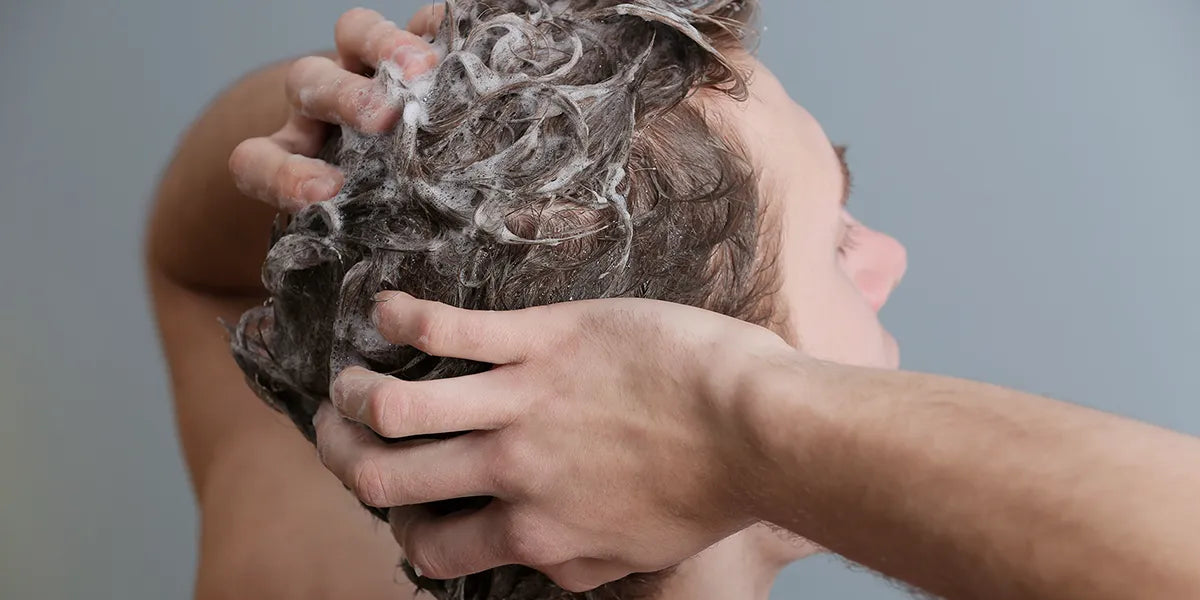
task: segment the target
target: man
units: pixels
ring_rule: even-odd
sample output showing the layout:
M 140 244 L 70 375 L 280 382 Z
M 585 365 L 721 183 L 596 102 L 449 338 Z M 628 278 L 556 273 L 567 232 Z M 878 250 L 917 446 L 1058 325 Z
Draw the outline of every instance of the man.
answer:
M 941 403 L 883 403 L 847 379 L 919 397 L 928 385 L 910 377 L 898 380 L 877 371 L 837 368 L 805 359 L 764 330 L 658 305 L 572 305 L 481 318 L 400 296 L 389 299 L 379 315 L 384 335 L 393 343 L 412 344 L 433 355 L 473 359 L 501 366 L 436 389 L 350 370 L 333 388 L 340 411 L 391 437 L 477 430 L 497 432 L 463 442 L 385 449 L 323 408 L 318 433 L 329 465 L 375 504 L 409 504 L 414 493 L 453 498 L 497 473 L 469 469 L 486 450 L 503 449 L 500 474 L 520 473 L 529 490 L 506 499 L 508 508 L 442 518 L 395 510 L 392 524 L 414 564 L 440 579 L 512 562 L 536 565 L 570 589 L 584 589 L 628 573 L 664 568 L 708 547 L 680 572 L 685 588 L 662 588 L 663 597 L 739 597 L 765 594 L 767 578 L 743 568 L 730 573 L 727 560 L 747 557 L 743 527 L 759 520 L 781 524 L 880 570 L 947 595 L 1008 597 L 1060 591 L 1098 598 L 1097 588 L 1121 598 L 1134 589 L 1154 596 L 1193 588 L 1177 562 L 1152 560 L 1156 570 L 1122 556 L 1110 542 L 1118 538 L 1143 553 L 1156 541 L 1187 542 L 1162 535 L 1161 523 L 1141 518 L 1138 527 L 1083 531 L 1123 504 L 1092 504 L 1066 520 L 1052 510 L 1097 489 L 1066 490 L 1046 485 L 1064 472 L 1095 485 L 1075 469 L 1081 456 L 1109 465 L 1115 459 L 1089 435 L 1105 433 L 1141 442 L 1134 464 L 1166 453 L 1195 465 L 1195 443 L 1017 396 L 1009 401 L 1011 420 L 979 418 L 977 406 L 961 396 L 1006 394 L 940 381 Z M 299 497 L 320 474 L 278 449 L 295 443 L 238 403 L 187 405 L 187 397 L 212 402 L 232 374 L 218 362 L 191 360 L 216 347 L 195 316 L 226 314 L 246 305 L 227 298 L 241 288 L 227 270 L 206 270 L 186 243 L 205 236 L 203 230 L 177 245 L 161 244 L 155 284 L 180 404 L 181 427 L 206 518 L 202 589 L 206 570 L 232 569 L 257 553 L 252 547 L 310 519 L 289 556 L 273 546 L 257 583 L 275 583 L 270 567 L 304 565 L 304 542 L 323 539 L 346 548 L 368 547 L 367 536 L 346 525 L 349 516 L 323 503 L 336 497 L 314 483 L 314 498 Z M 744 139 L 775 142 L 774 146 L 748 147 L 766 189 L 783 196 L 781 263 L 790 324 L 809 355 L 852 364 L 887 367 L 895 355 L 873 316 L 903 271 L 902 251 L 889 239 L 861 228 L 841 210 L 844 180 L 835 153 L 808 116 L 788 102 L 763 69 L 756 67 L 749 103 L 713 106 Z M 338 186 L 336 171 L 324 171 L 336 185 L 289 189 L 271 176 L 319 172 L 327 166 L 292 158 L 260 139 L 238 154 L 249 187 L 286 200 L 322 200 Z M 760 399 L 781 397 L 772 384 L 793 371 L 810 387 L 878 410 L 846 411 L 844 403 L 767 403 Z M 1196 488 L 1163 489 L 1163 472 L 1150 471 L 1120 479 L 1157 492 L 1169 515 L 1188 516 L 1178 501 Z M 255 467 L 284 473 L 262 487 L 275 497 L 247 496 L 243 476 Z M 1015 432 L 1028 443 L 1012 450 L 1015 466 L 970 451 L 1001 446 Z M 1020 468 L 1020 458 L 1046 450 L 1060 451 L 1048 474 Z M 299 152 L 311 123 L 297 118 L 276 140 Z M 1028 557 L 1029 535 L 1008 530 L 1015 520 L 1034 533 L 1052 532 L 1056 541 Z M 671 379 L 652 376 L 612 379 L 612 374 L 644 369 L 647 357 L 674 371 Z M 613 342 L 651 325 L 637 352 L 612 352 Z M 373 489 L 361 485 L 366 457 L 389 476 Z M 314 104 L 345 88 L 334 85 L 323 94 L 293 94 L 316 115 Z M 184 222 L 206 208 L 176 201 L 174 219 Z M 171 170 L 163 191 L 186 189 L 187 173 Z M 312 571 L 349 569 L 334 551 Z M 250 521 L 263 531 L 260 541 L 237 535 L 237 526 Z M 1110 573 L 1083 572 L 1095 557 L 1109 559 Z M 910 420 L 907 428 L 884 428 L 879 422 L 899 414 Z M 396 422 L 371 408 L 400 408 L 410 417 Z M 1046 415 L 1077 425 L 1067 439 Z M 565 334 L 581 322 L 590 344 Z M 323 115 L 348 114 L 338 109 L 351 103 L 328 102 Z M 943 447 L 926 448 L 921 434 L 935 433 Z M 471 474 L 454 482 L 431 475 L 439 472 Z M 575 367 L 574 377 L 559 377 L 566 359 Z M 445 401 L 463 409 L 431 415 Z M 638 399 L 620 411 L 608 399 Z M 705 373 L 695 359 L 713 351 Z M 371 583 L 373 567 L 352 573 Z M 486 403 L 465 389 L 488 389 Z M 476 443 L 485 439 L 506 440 L 502 446 Z M 552 397 L 541 384 L 558 381 Z M 1027 487 L 1061 493 L 1031 495 Z
M 566 88 L 600 84 L 609 79 L 610 94 L 593 95 L 601 101 L 587 107 L 591 121 L 586 152 L 599 143 L 601 155 L 621 151 L 633 126 L 631 108 L 635 102 L 641 111 L 636 117 L 647 122 L 641 134 L 663 141 L 633 144 L 628 151 L 643 157 L 639 159 L 623 158 L 595 173 L 601 181 L 595 185 L 586 182 L 577 189 L 594 188 L 604 192 L 615 171 L 626 170 L 628 179 L 635 182 L 627 192 L 630 218 L 638 221 L 633 228 L 613 230 L 614 234 L 593 236 L 586 241 L 600 240 L 602 252 L 584 251 L 600 260 L 589 260 L 579 266 L 584 269 L 604 268 L 587 279 L 576 274 L 576 279 L 602 282 L 601 290 L 613 285 L 631 286 L 640 291 L 620 293 L 667 298 L 699 304 L 766 324 L 776 311 L 775 307 L 764 308 L 769 292 L 763 286 L 774 287 L 777 279 L 757 277 L 759 221 L 757 180 L 740 150 L 733 147 L 733 131 L 728 136 L 716 133 L 702 116 L 700 104 L 675 107 L 707 78 L 712 80 L 706 87 L 733 86 L 730 91 L 736 93 L 741 75 L 725 65 L 725 57 L 685 34 L 697 34 L 689 23 L 684 32 L 674 34 L 642 17 L 627 18 L 614 25 L 605 25 L 608 37 L 598 38 L 601 21 L 612 16 L 597 15 L 583 20 L 588 29 L 581 33 L 588 38 L 582 46 L 579 69 L 564 74 L 561 83 Z M 303 133 L 319 129 L 305 115 L 352 122 L 356 129 L 367 131 L 383 131 L 397 124 L 401 115 L 395 109 L 386 115 L 376 111 L 371 97 L 356 95 L 371 86 L 371 81 L 340 68 L 329 60 L 307 59 L 297 63 L 291 70 L 289 84 L 290 97 L 304 113 L 296 115 L 284 131 L 270 139 L 253 139 L 241 145 L 231 161 L 242 172 L 273 172 L 290 177 L 302 172 L 313 179 L 301 194 L 298 187 L 292 198 L 285 193 L 276 194 L 273 199 L 295 202 L 302 193 L 318 193 L 308 201 L 327 198 L 345 183 L 356 200 L 368 195 L 381 196 L 381 186 L 357 180 L 318 162 L 289 155 L 275 142 L 282 142 L 295 150 L 307 145 L 305 152 L 314 154 L 321 141 L 315 136 L 304 137 Z M 358 70 L 364 64 L 377 65 L 390 58 L 401 77 L 412 77 L 434 65 L 428 46 L 411 35 L 400 32 L 376 14 L 353 10 L 339 23 L 338 34 L 342 64 Z M 725 545 L 729 550 L 714 563 L 719 566 L 735 560 L 756 566 L 740 570 L 740 576 L 720 575 L 723 584 L 744 591 L 766 591 L 776 571 L 795 553 L 806 551 L 804 547 L 796 549 L 791 542 L 765 527 L 757 527 Z M 160 234 L 159 258 L 189 253 L 189 241 L 180 239 L 180 224 L 187 224 L 188 212 L 200 209 L 215 217 L 230 219 L 233 209 L 215 198 L 197 202 L 183 194 L 175 195 L 165 192 L 154 230 Z M 287 391 L 291 398 L 299 398 L 294 404 L 281 398 L 281 405 L 288 406 L 303 428 L 311 430 L 310 418 L 316 406 L 303 398 L 304 393 L 326 395 L 328 388 L 328 357 L 323 365 L 309 364 L 272 379 L 267 362 L 254 363 L 255 347 L 245 347 L 241 356 L 243 364 L 261 364 L 266 368 L 254 371 L 255 381 L 283 391 L 279 383 L 287 379 L 313 378 L 314 382 Z M 207 458 L 203 451 L 208 440 L 192 432 L 198 429 L 211 435 L 246 436 L 237 442 L 258 447 L 255 429 L 230 423 L 217 426 L 233 429 L 236 434 L 215 431 L 216 427 L 207 424 L 198 426 L 186 417 L 199 411 L 188 404 L 191 393 L 179 389 L 181 428 L 190 456 L 201 456 L 192 466 L 198 488 L 208 488 L 208 471 L 224 469 L 196 463 Z M 322 331 L 321 324 L 328 314 L 320 308 L 326 306 L 314 286 L 289 297 L 276 294 L 274 309 L 291 307 L 310 318 L 300 318 L 287 330 L 298 335 L 307 330 Z M 549 279 L 563 264 L 555 258 L 556 248 L 572 248 L 570 242 L 549 248 L 541 257 L 527 258 L 524 263 L 527 274 L 540 282 L 534 289 L 556 291 L 571 288 L 570 282 Z M 721 43 L 729 50 L 739 41 L 719 28 L 733 24 L 732 20 L 722 23 L 703 21 L 717 19 L 717 9 L 749 19 L 752 7 L 738 3 L 713 3 L 714 12 L 696 19 L 697 26 L 708 29 L 708 35 L 727 37 Z M 425 269 L 421 276 L 409 269 L 396 273 L 404 275 L 404 283 L 429 291 L 436 288 L 451 296 L 462 289 L 456 277 L 440 277 L 437 270 Z M 327 224 L 301 215 L 296 226 L 304 231 L 290 229 L 276 249 L 289 245 L 324 244 L 325 236 L 316 232 Z M 173 359 L 176 384 L 187 379 L 185 371 L 196 367 L 197 349 L 193 333 L 179 336 Z M 307 352 L 320 361 L 322 339 L 319 334 L 308 340 L 297 341 L 291 348 L 271 347 L 268 356 L 283 360 L 284 350 L 303 361 Z M 512 286 L 497 295 L 511 306 L 527 305 L 534 301 L 547 302 L 555 299 L 544 291 L 530 300 L 521 298 L 530 291 L 524 286 Z M 198 493 L 204 506 L 206 529 L 221 530 L 227 522 L 209 516 L 219 512 L 210 507 L 231 501 L 199 489 Z M 226 545 L 246 544 L 238 531 L 207 536 L 219 539 L 211 554 L 222 560 L 229 551 Z M 842 174 L 837 156 L 827 141 L 821 138 L 821 157 L 832 167 L 838 192 L 837 200 L 841 199 Z M 512 224 L 514 232 L 531 237 L 535 232 L 544 235 L 552 222 L 545 219 L 526 220 Z M 294 256 L 283 255 L 268 264 L 269 280 L 286 279 Z M 599 55 L 600 42 L 630 42 L 629 57 Z M 608 133 L 612 143 L 599 142 L 604 126 L 618 120 L 609 115 L 610 109 L 626 116 L 628 130 L 617 127 Z M 242 179 L 246 189 L 258 193 L 287 190 L 288 183 L 273 182 L 257 186 L 253 180 Z M 172 329 L 182 320 L 168 308 L 160 308 L 164 332 L 171 346 Z M 273 503 L 281 512 L 294 511 L 293 501 L 280 497 L 260 497 L 265 511 Z M 675 585 L 704 586 L 712 593 L 721 589 L 693 576 L 672 579 Z M 707 258 L 719 245 L 728 262 L 710 274 L 713 263 Z M 633 78 L 639 78 L 638 94 L 622 99 L 621 90 L 630 86 Z M 254 282 L 220 283 L 216 287 L 254 290 Z M 200 123 L 196 128 L 206 134 L 224 129 L 225 124 Z M 214 257 L 208 253 L 196 258 L 202 273 L 213 264 Z M 629 581 L 619 591 L 624 595 L 631 595 L 634 587 L 648 587 L 647 582 Z M 428 110 L 455 116 L 454 107 L 444 102 Z M 673 214 L 653 213 L 647 206 L 664 206 L 677 204 Z M 564 51 L 553 47 L 552 58 L 572 57 L 569 40 Z M 620 72 L 625 63 L 633 64 L 638 61 L 646 67 L 641 71 Z M 222 454 L 225 447 L 236 446 L 235 442 L 221 441 L 210 452 Z M 253 341 L 258 331 L 248 327 L 238 339 Z M 208 402 L 209 390 L 201 389 L 195 393 L 196 402 Z M 456 147 L 434 157 L 458 154 L 475 149 Z M 187 170 L 182 168 L 169 171 L 164 187 L 171 186 L 173 176 Z M 232 568 L 247 564 L 238 547 Z M 188 281 L 187 287 L 215 287 L 212 281 L 196 282 Z M 491 115 L 478 101 L 465 108 Z M 725 569 L 696 567 L 698 573 L 716 574 Z M 551 120 L 547 125 L 552 133 L 567 125 Z M 616 213 L 603 209 L 591 211 L 597 216 L 607 218 Z M 536 172 L 538 176 L 552 181 L 560 178 L 553 173 Z M 433 170 L 441 180 L 447 179 L 446 166 Z M 766 246 L 777 246 L 777 236 L 764 236 Z M 680 244 L 679 231 L 689 232 L 690 240 Z M 244 505 L 230 508 L 236 514 L 250 512 Z M 194 278 L 197 268 L 184 266 L 188 278 Z M 350 348 L 357 360 L 363 356 L 362 348 Z M 278 329 L 283 329 L 278 314 L 271 314 Z M 554 64 L 545 69 L 550 72 L 560 71 L 562 65 Z M 215 273 L 219 281 L 234 270 L 227 267 L 226 273 Z M 403 205 L 380 197 L 384 206 Z M 528 3 L 510 2 L 514 7 L 528 9 Z M 562 24 L 546 20 L 546 27 L 560 28 Z M 257 256 L 248 254 L 236 260 L 258 260 Z M 194 166 L 181 156 L 178 166 Z M 245 460 L 246 452 L 242 450 L 233 461 Z M 429 227 L 446 228 L 446 223 L 429 223 Z M 653 51 L 643 52 L 652 40 L 656 45 Z M 400 215 L 409 223 L 418 215 Z M 598 292 L 582 289 L 582 298 Z M 626 233 L 630 229 L 636 237 L 627 242 Z M 397 554 L 393 551 L 384 553 L 395 562 Z M 454 72 L 448 69 L 442 71 L 453 81 Z M 294 271 L 311 270 L 312 264 L 305 264 L 303 269 L 290 269 Z M 567 261 L 579 261 L 580 255 L 566 257 Z M 649 156 L 666 156 L 670 160 L 655 160 Z M 342 221 L 342 214 L 330 216 L 331 220 Z M 587 168 L 601 161 L 585 160 Z M 692 164 L 712 169 L 708 171 L 697 170 Z M 528 231 L 530 222 L 541 232 Z M 466 168 L 483 161 L 467 161 Z M 511 269 L 516 262 L 509 260 L 505 268 Z M 659 123 L 655 110 L 665 115 Z M 244 472 L 231 477 L 255 476 Z M 494 61 L 496 52 L 486 45 Z M 338 343 L 354 337 L 347 336 L 333 342 Z M 607 104 L 618 100 L 626 106 Z M 591 195 L 585 195 L 587 202 L 595 202 Z M 242 465 L 227 467 L 232 470 L 246 467 Z M 195 192 L 181 185 L 180 191 Z M 205 579 L 205 568 L 202 564 L 201 578 Z M 534 591 L 530 597 L 545 597 Z M 646 164 L 637 164 L 631 160 L 644 160 Z M 489 25 L 485 23 L 477 28 L 482 31 Z M 515 186 L 501 186 L 507 192 Z M 360 203 L 355 206 L 360 210 L 367 205 Z M 369 300 L 369 294 L 355 298 Z M 213 381 L 213 377 L 205 377 L 205 383 Z M 659 226 L 647 219 L 658 219 Z M 337 246 L 339 253 L 348 248 Z M 714 88 L 711 96 L 720 96 Z M 493 302 L 488 306 L 503 307 Z M 703 565 L 698 559 L 692 564 Z
M 703 14 L 665 4 L 633 8 L 602 2 L 580 2 L 552 9 L 519 1 L 456 4 L 434 47 L 421 43 L 405 49 L 400 63 L 382 66 L 376 78 L 405 114 L 390 135 L 343 138 L 335 157 L 344 181 L 337 197 L 299 212 L 269 251 L 263 273 L 271 304 L 246 313 L 234 334 L 238 361 L 265 399 L 286 412 L 311 439 L 316 408 L 328 400 L 331 373 L 359 364 L 409 380 L 446 378 L 480 371 L 484 364 L 432 359 L 365 334 L 372 294 L 385 289 L 402 289 L 462 306 L 504 310 L 584 298 L 635 296 L 701 306 L 791 334 L 787 314 L 797 310 L 777 289 L 786 282 L 780 264 L 780 226 L 803 222 L 796 239 L 830 235 L 827 257 L 836 260 L 838 245 L 850 251 L 850 221 L 841 213 L 848 186 L 838 154 L 816 126 L 800 130 L 824 175 L 814 208 L 783 215 L 764 191 L 777 186 L 807 193 L 798 181 L 776 181 L 778 175 L 803 158 L 796 143 L 778 144 L 769 168 L 760 167 L 750 147 L 763 137 L 755 130 L 739 131 L 737 123 L 758 122 L 763 131 L 779 126 L 764 121 L 784 95 L 752 100 L 753 113 L 717 115 L 728 106 L 739 106 L 753 61 L 743 50 L 739 32 L 755 10 L 751 3 L 715 3 Z M 765 590 L 786 561 L 811 549 L 758 525 L 676 571 L 623 579 L 595 593 L 624 599 L 697 595 L 696 589 L 724 596 Z M 558 599 L 564 592 L 531 569 L 503 568 L 455 581 L 416 580 L 440 598 Z M 806 283 L 829 292 L 831 305 L 857 301 L 875 330 L 864 346 L 874 353 L 885 339 L 866 304 L 822 270 Z M 376 14 L 342 27 L 365 29 L 372 40 L 397 34 Z M 330 81 L 347 75 L 330 61 L 305 61 L 298 72 L 327 73 Z M 235 168 L 254 158 L 252 141 L 234 154 Z M 391 498 L 369 498 L 365 502 L 384 517 Z M 424 447 L 430 451 L 477 439 L 469 435 Z M 442 57 L 433 72 L 423 73 L 423 53 Z M 873 234 L 855 228 L 853 241 L 865 243 Z M 730 575 L 726 564 L 753 565 Z M 794 123 L 812 124 L 811 118 L 797 114 Z

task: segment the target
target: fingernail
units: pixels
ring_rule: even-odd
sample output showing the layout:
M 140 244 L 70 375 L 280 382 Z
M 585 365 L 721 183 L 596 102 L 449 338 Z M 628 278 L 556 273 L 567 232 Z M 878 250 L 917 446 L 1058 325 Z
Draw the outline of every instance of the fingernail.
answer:
M 398 108 L 382 89 L 365 92 L 365 96 L 357 108 L 358 124 L 364 133 L 384 133 L 393 127 L 399 115 Z
M 379 99 L 379 94 L 375 93 L 375 88 L 373 82 L 370 86 L 361 88 L 355 92 L 354 108 L 361 114 L 369 113 L 371 109 L 375 108 Z
M 384 303 L 389 301 L 402 293 L 398 291 L 392 291 L 381 291 L 377 293 L 373 296 L 373 300 L 378 303 Z
M 434 55 L 431 51 L 409 45 L 402 45 L 394 51 L 390 59 L 399 69 L 401 80 L 408 82 L 425 73 L 433 66 Z
M 401 294 L 401 292 L 393 291 L 382 291 L 372 296 L 375 304 L 370 311 L 370 320 L 377 331 L 380 326 L 379 305 L 387 302 Z
M 305 200 L 313 203 L 320 202 L 333 198 L 337 193 L 341 187 L 341 183 L 332 177 L 321 177 L 307 182 L 302 185 L 301 194 Z
M 359 367 L 348 367 L 337 374 L 331 385 L 330 398 L 336 406 L 336 398 L 345 396 L 345 392 L 352 391 L 353 387 L 364 379 L 369 377 L 373 373 Z
M 342 372 L 335 380 L 330 391 L 331 403 L 336 407 L 339 414 L 353 420 L 360 421 L 364 418 L 369 402 L 360 402 L 357 411 L 352 413 L 347 410 L 347 400 L 352 397 L 363 397 L 371 392 L 374 385 L 381 379 L 385 379 L 387 376 L 358 367 L 351 367 Z
M 317 411 L 313 414 L 312 423 L 315 428 L 318 422 L 324 417 L 325 412 L 327 412 L 329 404 L 322 402 L 319 406 Z
M 408 58 L 414 53 L 414 48 L 407 43 L 396 48 L 392 53 L 388 60 L 399 67 L 401 78 L 407 80 L 408 76 L 407 65 Z

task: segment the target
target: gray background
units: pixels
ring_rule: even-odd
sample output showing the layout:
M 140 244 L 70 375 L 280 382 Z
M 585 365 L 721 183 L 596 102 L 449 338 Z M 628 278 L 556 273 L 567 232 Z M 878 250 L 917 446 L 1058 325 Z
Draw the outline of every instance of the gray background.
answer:
M 1200 145 L 1200 4 L 1192 0 L 768 1 L 763 55 L 796 97 L 824 123 L 833 139 L 850 143 L 859 217 L 908 243 L 911 271 L 883 317 L 902 342 L 906 367 L 977 378 L 1068 399 L 1200 435 L 1199 317 L 1193 309 L 1200 291 L 1194 231 L 1200 216 L 1195 190 Z M 0 454 L 0 598 L 180 598 L 190 594 L 196 518 L 174 439 L 170 405 L 138 264 L 143 220 L 152 187 L 181 130 L 225 84 L 255 65 L 331 45 L 333 21 L 350 3 L 332 0 L 173 2 L 142 0 L 7 0 L 0 5 Z M 905 594 L 834 559 L 816 559 L 787 570 L 774 598 L 899 598 Z M 417 3 L 377 1 L 366 3 L 404 20 Z

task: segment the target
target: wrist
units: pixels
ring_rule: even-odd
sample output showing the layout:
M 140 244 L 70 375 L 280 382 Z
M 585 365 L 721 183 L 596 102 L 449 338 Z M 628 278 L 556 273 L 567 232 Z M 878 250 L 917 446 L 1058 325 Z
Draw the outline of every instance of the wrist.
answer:
M 771 523 L 811 540 L 820 537 L 821 514 L 829 507 L 824 506 L 825 490 L 837 480 L 836 468 L 832 467 L 845 415 L 839 411 L 838 395 L 844 391 L 834 389 L 839 365 L 818 360 L 790 347 L 789 351 L 772 354 L 745 372 L 745 381 L 741 386 L 740 419 L 749 451 L 753 453 L 754 468 L 745 470 L 750 478 L 746 489 L 755 491 L 745 499 L 756 520 Z
M 795 507 L 796 497 L 786 498 L 793 491 L 781 488 L 781 483 L 796 480 L 797 453 L 808 454 L 809 441 L 819 437 L 811 429 L 821 421 L 811 416 L 820 412 L 817 402 L 827 396 L 819 388 L 821 379 L 818 375 L 824 364 L 795 349 L 773 334 L 769 334 L 771 339 L 745 340 L 728 345 L 730 355 L 720 362 L 722 368 L 713 370 L 714 388 L 723 394 L 717 401 L 721 406 L 732 458 L 729 462 L 731 482 L 739 491 L 739 510 L 750 511 L 753 520 L 774 522 L 773 517 L 780 506 Z

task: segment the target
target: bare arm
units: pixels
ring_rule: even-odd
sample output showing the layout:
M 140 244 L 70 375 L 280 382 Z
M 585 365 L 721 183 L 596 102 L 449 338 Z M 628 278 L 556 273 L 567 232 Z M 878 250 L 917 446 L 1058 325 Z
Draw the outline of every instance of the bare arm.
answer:
M 288 421 L 269 409 L 249 391 L 231 357 L 219 319 L 236 320 L 242 311 L 259 302 L 258 267 L 265 252 L 272 210 L 237 193 L 227 167 L 229 154 L 241 140 L 280 128 L 289 111 L 282 91 L 286 66 L 279 64 L 249 76 L 218 98 L 184 137 L 162 180 L 148 234 L 147 269 L 160 333 L 170 368 L 179 433 L 201 513 L 201 541 L 196 598 L 395 598 L 412 587 L 393 583 L 399 552 L 392 540 L 321 465 L 313 450 Z
M 1096 411 L 977 382 L 914 373 L 882 371 L 794 360 L 754 372 L 753 426 L 773 472 L 753 484 L 763 492 L 760 517 L 801 533 L 837 552 L 892 576 L 950 598 L 1200 598 L 1200 440 Z
M 383 337 L 440 356 L 474 359 L 499 365 L 486 373 L 432 382 L 405 382 L 350 368 L 334 382 L 333 405 L 318 413 L 317 430 L 325 464 L 369 503 L 391 507 L 485 492 L 500 499 L 474 515 L 443 518 L 393 508 L 391 526 L 411 562 L 432 576 L 452 577 L 511 562 L 539 568 L 570 590 L 586 590 L 632 572 L 649 572 L 675 564 L 756 521 L 773 522 L 879 571 L 948 598 L 1200 598 L 1200 440 L 1095 411 L 984 384 L 927 375 L 834 365 L 808 359 L 767 330 L 695 308 L 645 300 L 588 301 L 506 312 L 469 312 L 397 293 L 376 305 Z M 353 420 L 389 437 L 472 430 L 469 435 L 415 448 L 388 447 L 364 435 Z
M 286 419 L 270 410 L 250 392 L 232 358 L 219 319 L 231 322 L 265 297 L 258 276 L 276 209 L 288 210 L 333 196 L 342 178 L 334 167 L 311 158 L 321 146 L 326 122 L 347 125 L 362 131 L 386 130 L 398 109 L 372 103 L 372 80 L 361 75 L 402 48 L 424 45 L 416 35 L 399 30 L 376 12 L 359 9 L 345 14 L 336 27 L 338 55 L 305 58 L 289 65 L 276 65 L 251 74 L 222 94 L 186 133 L 161 181 L 148 231 L 146 267 L 161 336 L 170 369 L 179 433 L 201 514 L 200 560 L 196 594 L 198 598 L 395 598 L 412 593 L 413 586 L 395 575 L 400 552 L 394 541 L 320 464 L 315 451 Z M 409 25 L 421 30 L 436 26 L 440 11 L 424 9 Z M 415 72 L 432 64 L 424 53 L 412 53 L 404 67 Z M 236 186 L 230 165 L 240 177 Z

